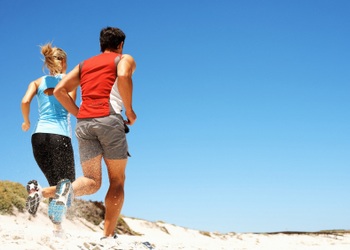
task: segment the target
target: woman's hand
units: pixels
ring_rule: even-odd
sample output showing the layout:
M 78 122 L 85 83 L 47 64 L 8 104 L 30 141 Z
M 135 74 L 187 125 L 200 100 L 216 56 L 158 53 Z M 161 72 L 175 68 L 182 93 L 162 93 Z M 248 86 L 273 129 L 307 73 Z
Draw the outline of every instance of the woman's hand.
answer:
M 30 127 L 30 123 L 23 122 L 22 125 L 22 130 L 26 132 L 27 131 L 28 131 Z

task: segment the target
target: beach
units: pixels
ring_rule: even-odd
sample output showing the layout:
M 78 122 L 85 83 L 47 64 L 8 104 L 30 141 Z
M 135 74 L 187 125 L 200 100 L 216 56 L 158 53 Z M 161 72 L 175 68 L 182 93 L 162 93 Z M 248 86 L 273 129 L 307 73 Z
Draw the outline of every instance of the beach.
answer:
M 219 249 L 246 250 L 310 250 L 343 250 L 350 249 L 350 234 L 347 232 L 338 231 L 313 232 L 247 233 L 228 233 L 224 234 L 215 232 L 204 232 L 162 222 L 152 222 L 140 219 L 123 216 L 124 220 L 131 229 L 139 234 L 139 236 L 124 235 L 118 235 L 118 239 L 115 240 L 115 245 L 108 245 L 101 244 L 102 229 L 101 225 L 95 225 L 81 218 L 65 219 L 62 224 L 65 232 L 63 238 L 54 237 L 52 232 L 53 228 L 52 224 L 47 215 L 47 204 L 41 203 L 37 215 L 33 217 L 27 213 L 21 213 L 17 212 L 13 215 L 0 215 L 0 249 L 7 249 L 35 250 L 44 249 L 92 249 L 96 250 L 101 249 L 169 249 L 173 250 L 180 249 L 200 249 L 204 250 L 208 249 L 213 250 Z

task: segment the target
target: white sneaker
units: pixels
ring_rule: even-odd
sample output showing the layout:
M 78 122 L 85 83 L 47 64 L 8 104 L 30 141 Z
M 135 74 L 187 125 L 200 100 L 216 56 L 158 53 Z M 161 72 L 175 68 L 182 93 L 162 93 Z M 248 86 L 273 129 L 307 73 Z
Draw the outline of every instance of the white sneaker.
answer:
M 101 238 L 100 237 L 100 241 L 99 245 L 100 245 L 106 249 L 108 249 L 115 246 L 118 246 L 118 242 L 117 239 L 118 237 L 116 233 L 115 235 L 107 237 L 108 236 L 105 236 Z
M 26 187 L 28 194 L 28 195 L 26 203 L 26 208 L 28 212 L 34 216 L 36 215 L 38 207 L 42 199 L 42 189 L 38 182 L 36 180 L 32 180 L 28 182 Z

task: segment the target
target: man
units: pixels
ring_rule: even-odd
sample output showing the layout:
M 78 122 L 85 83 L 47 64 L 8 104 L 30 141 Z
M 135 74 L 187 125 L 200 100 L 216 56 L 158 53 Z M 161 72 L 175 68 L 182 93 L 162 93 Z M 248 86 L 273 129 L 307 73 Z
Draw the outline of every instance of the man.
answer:
M 112 27 L 106 27 L 100 31 L 100 47 L 102 53 L 86 60 L 75 67 L 57 86 L 54 91 L 54 95 L 65 108 L 72 114 L 77 117 L 76 134 L 79 146 L 80 159 L 84 176 L 78 178 L 72 184 L 75 196 L 89 195 L 98 191 L 101 186 L 102 172 L 101 162 L 103 158 L 108 170 L 109 188 L 105 198 L 105 212 L 104 237 L 113 237 L 115 228 L 124 202 L 124 192 L 125 170 L 127 164 L 128 148 L 126 137 L 126 131 L 127 125 L 133 125 L 137 117 L 132 106 L 132 97 L 133 87 L 132 76 L 136 68 L 136 64 L 132 56 L 122 53 L 125 39 L 125 35 L 122 30 Z M 82 95 L 82 104 L 78 107 L 68 93 L 77 88 L 80 84 Z M 121 112 L 124 105 L 127 121 L 122 120 Z M 59 201 L 60 197 L 55 198 Z

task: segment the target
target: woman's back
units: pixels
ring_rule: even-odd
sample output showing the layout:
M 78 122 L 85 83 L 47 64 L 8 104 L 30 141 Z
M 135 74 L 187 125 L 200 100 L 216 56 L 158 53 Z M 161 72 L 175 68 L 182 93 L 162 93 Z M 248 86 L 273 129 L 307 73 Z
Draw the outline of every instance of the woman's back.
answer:
M 39 119 L 36 127 L 33 133 L 49 133 L 62 135 L 71 137 L 69 119 L 69 115 L 67 111 L 58 101 L 53 95 L 53 90 L 60 80 L 61 80 L 64 75 L 60 74 L 53 76 L 48 75 L 42 77 L 41 82 L 38 88 L 36 96 L 37 96 L 39 112 Z

